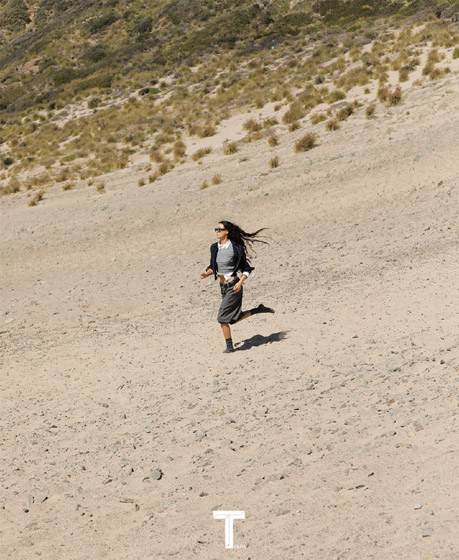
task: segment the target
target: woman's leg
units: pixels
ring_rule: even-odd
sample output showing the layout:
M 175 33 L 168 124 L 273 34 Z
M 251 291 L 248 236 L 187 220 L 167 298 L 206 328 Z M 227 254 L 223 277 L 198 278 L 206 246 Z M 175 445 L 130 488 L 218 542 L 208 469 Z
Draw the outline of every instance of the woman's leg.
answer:
M 251 315 L 251 311 L 246 311 L 241 318 L 233 323 L 234 324 L 236 324 L 246 318 L 250 317 Z
M 230 325 L 227 323 L 220 323 L 223 333 L 225 339 L 231 338 L 231 332 Z
M 220 323 L 226 343 L 226 348 L 223 353 L 228 353 L 236 351 L 234 349 L 232 340 L 231 335 L 230 325 L 227 323 Z

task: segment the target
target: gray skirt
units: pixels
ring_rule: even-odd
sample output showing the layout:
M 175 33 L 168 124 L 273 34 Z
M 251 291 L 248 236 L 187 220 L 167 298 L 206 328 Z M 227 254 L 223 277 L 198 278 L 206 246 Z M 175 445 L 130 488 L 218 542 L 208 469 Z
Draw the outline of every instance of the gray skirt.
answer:
M 218 313 L 217 320 L 220 324 L 225 323 L 232 324 L 239 320 L 243 316 L 242 307 L 243 285 L 239 291 L 234 291 L 234 286 L 239 280 L 239 278 L 225 284 L 221 283 L 220 287 L 222 299 Z

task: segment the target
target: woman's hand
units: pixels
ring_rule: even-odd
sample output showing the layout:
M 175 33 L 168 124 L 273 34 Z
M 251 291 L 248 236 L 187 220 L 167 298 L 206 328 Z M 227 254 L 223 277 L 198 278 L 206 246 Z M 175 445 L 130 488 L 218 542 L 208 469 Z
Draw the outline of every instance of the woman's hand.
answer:
M 200 277 L 201 279 L 205 279 L 207 277 L 211 274 L 212 274 L 212 271 L 206 271 L 208 272 L 204 272 L 200 274 Z
M 239 292 L 242 287 L 243 282 L 240 281 L 234 285 L 233 290 L 237 292 L 238 290 Z

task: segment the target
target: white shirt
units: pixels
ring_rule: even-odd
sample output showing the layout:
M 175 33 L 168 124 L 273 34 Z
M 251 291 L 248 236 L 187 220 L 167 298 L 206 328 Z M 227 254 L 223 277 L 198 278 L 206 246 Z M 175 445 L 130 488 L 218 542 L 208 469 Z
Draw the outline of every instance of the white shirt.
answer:
M 228 241 L 224 244 L 222 245 L 219 241 L 218 244 L 218 250 L 223 250 L 229 248 L 231 241 L 229 238 Z M 232 272 L 224 275 L 223 275 L 226 281 L 227 280 L 233 276 Z M 243 275 L 246 275 L 247 279 L 249 277 L 250 273 L 245 271 L 244 273 L 243 271 Z

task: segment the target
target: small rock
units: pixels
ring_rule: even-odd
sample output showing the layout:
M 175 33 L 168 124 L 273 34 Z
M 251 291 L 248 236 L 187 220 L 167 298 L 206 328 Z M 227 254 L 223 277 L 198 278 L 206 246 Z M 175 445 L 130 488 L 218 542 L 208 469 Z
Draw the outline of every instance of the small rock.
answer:
M 423 430 L 424 430 L 424 428 L 422 424 L 418 421 L 415 421 L 414 424 L 413 423 L 416 432 Z
M 163 476 L 163 472 L 160 470 L 162 469 L 154 469 L 150 474 L 150 478 L 154 480 L 160 480 Z
M 36 503 L 40 504 L 47 500 L 48 498 L 48 496 L 46 495 L 42 495 L 38 496 L 38 497 L 36 501 Z
M 416 504 L 414 507 L 415 510 L 418 510 L 422 508 L 423 506 L 423 504 Z
M 425 527 L 422 531 L 422 537 L 429 537 L 433 535 L 433 529 L 429 527 Z

